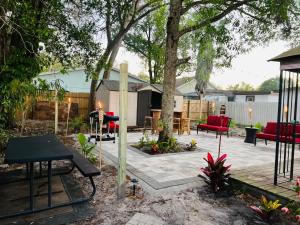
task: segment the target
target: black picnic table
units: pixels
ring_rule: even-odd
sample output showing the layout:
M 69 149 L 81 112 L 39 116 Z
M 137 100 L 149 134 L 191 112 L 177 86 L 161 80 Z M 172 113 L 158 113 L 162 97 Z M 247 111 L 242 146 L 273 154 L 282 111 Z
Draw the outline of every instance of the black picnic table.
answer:
M 9 164 L 19 163 L 27 165 L 27 173 L 29 165 L 29 177 L 30 195 L 30 209 L 14 214 L 8 217 L 26 214 L 52 208 L 52 184 L 51 180 L 52 176 L 52 160 L 73 160 L 73 153 L 67 149 L 65 145 L 59 141 L 55 135 L 43 135 L 45 136 L 23 137 L 13 138 L 9 140 L 5 156 L 5 162 Z M 33 189 L 34 175 L 34 162 L 47 162 L 48 164 L 48 207 L 44 209 L 34 209 L 34 193 Z

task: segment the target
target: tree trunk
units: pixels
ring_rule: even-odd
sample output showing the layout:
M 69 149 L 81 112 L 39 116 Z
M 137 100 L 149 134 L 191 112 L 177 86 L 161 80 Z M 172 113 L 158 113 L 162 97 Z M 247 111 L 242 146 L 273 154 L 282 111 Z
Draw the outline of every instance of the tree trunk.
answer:
M 178 60 L 177 53 L 179 37 L 179 32 L 180 14 L 182 7 L 182 0 L 170 0 L 170 6 L 169 15 L 167 25 L 166 51 L 165 55 L 164 76 L 163 86 L 162 105 L 162 120 L 164 125 L 162 130 L 159 135 L 159 141 L 165 141 L 172 137 L 173 133 L 173 124 L 174 102 L 175 87 L 176 77 L 176 69 L 177 71 L 176 65 Z
M 109 58 L 108 65 L 107 65 L 105 70 L 103 74 L 103 78 L 101 79 L 105 80 L 109 80 L 110 78 L 110 73 L 112 69 L 113 65 L 114 62 L 120 48 L 123 38 L 121 38 L 113 49 Z
M 94 75 L 93 73 L 90 89 L 89 102 L 88 107 L 88 111 L 90 112 L 94 110 L 95 110 L 95 97 L 97 85 L 101 70 L 103 69 L 106 63 L 110 53 L 110 49 L 108 47 L 98 62 L 96 66 L 96 69 Z

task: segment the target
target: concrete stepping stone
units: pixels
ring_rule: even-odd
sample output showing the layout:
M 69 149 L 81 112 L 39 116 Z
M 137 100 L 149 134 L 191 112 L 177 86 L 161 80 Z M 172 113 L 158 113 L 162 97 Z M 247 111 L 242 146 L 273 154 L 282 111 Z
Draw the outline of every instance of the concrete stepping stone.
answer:
M 145 214 L 140 213 L 136 213 L 130 220 L 130 221 L 125 224 L 128 225 L 166 225 L 160 218 L 153 216 Z

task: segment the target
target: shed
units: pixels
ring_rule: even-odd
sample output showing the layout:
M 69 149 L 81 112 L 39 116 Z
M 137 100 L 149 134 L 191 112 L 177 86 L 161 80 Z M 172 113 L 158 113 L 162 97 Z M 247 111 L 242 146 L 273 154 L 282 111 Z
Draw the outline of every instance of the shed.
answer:
M 99 84 L 96 90 L 96 101 L 98 102 L 100 101 L 103 107 L 105 112 L 109 112 L 107 111 L 114 112 L 118 117 L 119 111 L 119 81 L 109 80 L 102 80 Z M 138 95 L 137 93 L 138 89 L 143 88 L 143 87 L 148 84 L 142 83 L 138 83 L 128 82 L 128 110 L 127 125 L 130 126 L 136 126 L 137 124 L 137 101 Z
M 161 109 L 162 104 L 162 100 L 163 86 L 159 84 L 148 84 L 148 85 L 138 90 L 137 99 L 137 125 L 139 126 L 143 126 L 145 116 L 150 116 L 151 114 L 151 109 Z M 174 99 L 174 112 L 178 112 L 182 113 L 183 109 L 183 97 L 181 93 L 176 88 Z

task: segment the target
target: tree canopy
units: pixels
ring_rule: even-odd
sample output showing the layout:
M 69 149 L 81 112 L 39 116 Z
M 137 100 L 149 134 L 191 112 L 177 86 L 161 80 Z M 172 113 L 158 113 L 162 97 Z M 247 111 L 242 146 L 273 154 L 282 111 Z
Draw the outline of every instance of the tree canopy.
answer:
M 258 90 L 261 91 L 278 91 L 279 89 L 279 77 L 275 77 L 264 81 L 259 87 Z
M 24 102 L 24 95 L 31 93 L 32 88 L 31 84 L 33 80 L 43 69 L 55 61 L 59 62 L 64 68 L 72 65 L 75 58 L 81 61 L 81 64 L 92 64 L 96 53 L 100 50 L 100 44 L 96 42 L 93 36 L 95 29 L 93 22 L 86 16 L 84 8 L 84 1 L 81 5 L 71 1 L 50 0 L 48 1 L 39 0 L 33 1 L 25 0 L 2 0 L 0 3 L 0 124 L 5 125 L 12 119 L 13 112 L 20 102 Z M 85 19 L 79 20 L 80 15 Z M 15 93 L 14 90 L 20 90 Z M 19 96 L 17 98 L 12 96 Z
M 250 84 L 248 84 L 244 82 L 240 82 L 242 83 L 236 83 L 238 84 L 228 86 L 227 89 L 229 90 L 244 91 L 253 91 L 256 89 Z

